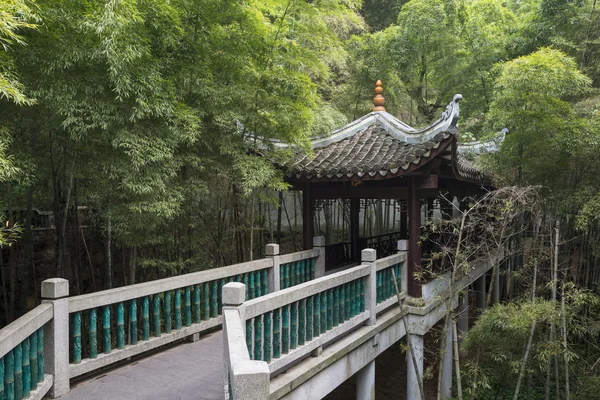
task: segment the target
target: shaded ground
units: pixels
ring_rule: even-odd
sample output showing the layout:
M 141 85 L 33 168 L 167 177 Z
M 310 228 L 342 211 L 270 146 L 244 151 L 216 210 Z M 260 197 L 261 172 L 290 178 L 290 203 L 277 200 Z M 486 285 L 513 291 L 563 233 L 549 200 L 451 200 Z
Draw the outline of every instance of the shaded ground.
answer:
M 223 356 L 222 331 L 217 331 L 202 337 L 199 341 L 192 343 L 186 343 L 132 363 L 109 371 L 98 377 L 78 383 L 70 392 L 59 398 L 63 400 L 144 400 L 157 399 L 180 400 L 222 400 L 224 396 L 223 389 Z

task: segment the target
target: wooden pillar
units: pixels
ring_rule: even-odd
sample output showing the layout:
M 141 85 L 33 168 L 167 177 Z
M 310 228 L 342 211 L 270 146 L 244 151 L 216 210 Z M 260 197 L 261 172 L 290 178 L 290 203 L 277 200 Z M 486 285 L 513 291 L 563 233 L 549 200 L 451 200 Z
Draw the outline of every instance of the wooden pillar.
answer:
M 407 239 L 408 237 L 408 227 L 407 214 L 408 216 L 407 209 L 407 203 L 404 199 L 400 201 L 401 206 L 400 219 L 400 238 L 403 239 Z
M 408 295 L 415 297 L 421 297 L 421 286 L 414 277 L 414 273 L 420 268 L 421 262 L 421 248 L 419 244 L 421 232 L 420 228 L 421 224 L 421 204 L 418 189 L 414 180 L 411 180 L 409 186 L 408 201 L 409 235 L 409 247 L 407 273 L 407 283 Z
M 361 255 L 360 242 L 359 238 L 360 206 L 360 198 L 351 198 L 350 217 L 351 248 L 352 250 L 352 261 L 356 262 L 360 261 Z
M 311 194 L 311 189 L 309 184 L 305 184 L 303 191 L 303 249 L 313 249 L 314 225 L 314 200 Z

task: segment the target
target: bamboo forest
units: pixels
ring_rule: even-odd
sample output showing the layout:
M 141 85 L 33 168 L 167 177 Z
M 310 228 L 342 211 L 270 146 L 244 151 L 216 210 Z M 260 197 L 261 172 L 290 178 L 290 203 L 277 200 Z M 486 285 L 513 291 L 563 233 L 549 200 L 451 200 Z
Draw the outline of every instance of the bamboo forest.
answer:
M 600 399 L 600 2 L 587 0 L 0 0 L 0 400 L 55 398 L 70 399 L 452 399 Z

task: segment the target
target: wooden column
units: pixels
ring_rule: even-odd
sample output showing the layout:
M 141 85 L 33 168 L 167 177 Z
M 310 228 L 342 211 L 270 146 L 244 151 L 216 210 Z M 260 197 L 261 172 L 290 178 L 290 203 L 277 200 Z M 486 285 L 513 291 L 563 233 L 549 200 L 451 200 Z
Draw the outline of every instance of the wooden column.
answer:
M 408 237 L 408 223 L 407 219 L 408 214 L 407 209 L 407 202 L 404 200 L 400 200 L 401 207 L 400 218 L 400 235 L 401 239 L 407 239 Z
M 414 273 L 420 268 L 421 260 L 421 248 L 419 244 L 421 231 L 420 229 L 421 223 L 421 205 L 418 188 L 415 181 L 411 179 L 409 186 L 408 202 L 409 234 L 409 247 L 407 271 L 407 285 L 408 295 L 415 297 L 421 297 L 421 285 L 414 279 Z
M 359 235 L 359 228 L 360 202 L 360 198 L 351 198 L 350 215 L 350 228 L 351 238 L 352 260 L 354 262 L 359 262 L 361 257 L 361 253 Z
M 313 249 L 314 223 L 314 200 L 311 193 L 311 188 L 309 184 L 305 184 L 303 190 L 303 249 Z

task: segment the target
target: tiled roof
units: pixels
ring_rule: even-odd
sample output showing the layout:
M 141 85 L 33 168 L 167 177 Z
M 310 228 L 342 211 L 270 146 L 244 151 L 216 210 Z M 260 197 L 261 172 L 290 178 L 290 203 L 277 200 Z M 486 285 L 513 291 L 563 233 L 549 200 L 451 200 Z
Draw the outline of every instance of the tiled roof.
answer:
M 452 134 L 452 130 L 441 132 L 426 141 L 418 143 L 407 143 L 394 137 L 380 125 L 371 125 L 348 137 L 323 147 L 314 148 L 314 154 L 297 153 L 292 159 L 283 166 L 288 176 L 301 179 L 362 178 L 371 178 L 398 175 L 431 156 L 433 150 L 438 149 Z

